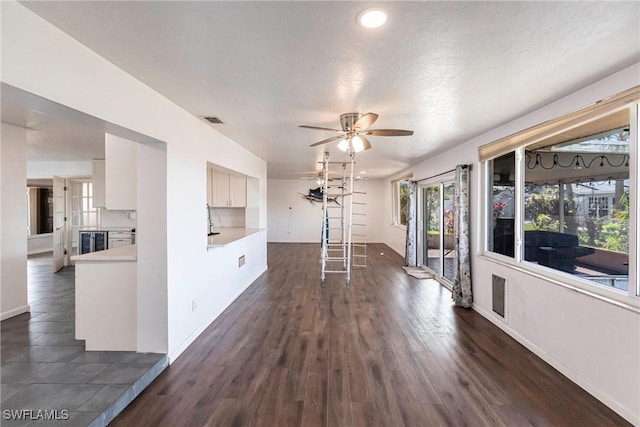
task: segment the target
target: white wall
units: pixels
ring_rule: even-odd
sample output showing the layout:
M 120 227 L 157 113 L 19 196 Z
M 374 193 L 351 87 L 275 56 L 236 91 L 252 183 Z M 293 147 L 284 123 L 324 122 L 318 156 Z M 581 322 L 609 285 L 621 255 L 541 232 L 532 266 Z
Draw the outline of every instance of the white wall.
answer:
M 322 202 L 317 202 L 312 203 L 301 196 L 308 193 L 309 189 L 314 189 L 318 187 L 317 181 L 293 179 L 274 179 L 268 181 L 268 242 L 290 242 L 319 243 L 321 238 L 322 222 Z M 367 237 L 368 242 L 383 242 L 382 226 L 383 216 L 381 207 L 383 203 L 381 192 L 385 182 L 380 179 L 371 179 L 366 181 L 367 201 L 366 211 Z
M 640 64 L 636 64 L 594 84 L 520 118 L 488 132 L 397 175 L 413 172 L 414 179 L 426 178 L 453 169 L 456 164 L 472 164 L 471 179 L 471 231 L 473 255 L 472 261 L 474 308 L 553 366 L 634 424 L 640 424 L 640 316 L 637 298 L 626 297 L 626 307 L 575 291 L 479 255 L 481 244 L 477 234 L 482 227 L 479 210 L 482 189 L 479 179 L 478 147 L 540 123 L 563 115 L 639 84 Z M 507 278 L 507 316 L 504 320 L 492 313 L 491 296 L 491 277 L 492 273 Z M 386 226 L 385 234 L 386 242 L 400 254 L 404 256 L 403 231 L 391 226 Z M 391 211 L 391 191 L 385 199 L 386 211 Z M 394 176 L 388 179 L 389 186 Z
M 48 233 L 46 234 L 40 234 L 36 235 L 28 236 L 27 241 L 27 254 L 29 255 L 42 253 L 49 252 L 53 251 L 53 233 Z
M 101 119 L 113 128 L 121 127 L 166 143 L 166 229 L 154 230 L 167 235 L 167 350 L 172 361 L 192 341 L 208 322 L 230 303 L 239 289 L 243 289 L 266 268 L 266 255 L 262 258 L 258 255 L 247 261 L 247 275 L 238 274 L 232 283 L 219 281 L 218 276 L 210 276 L 213 271 L 225 269 L 229 260 L 222 256 L 207 257 L 206 214 L 206 166 L 208 161 L 259 180 L 259 227 L 266 227 L 266 166 L 265 162 L 120 69 L 17 3 L 2 1 L 2 82 Z M 140 242 L 138 257 L 143 258 L 145 250 Z M 197 310 L 192 310 L 192 300 L 198 301 Z M 265 232 L 255 237 L 266 241 Z
M 0 253 L 0 319 L 5 319 L 29 311 L 27 295 L 27 198 L 26 175 L 26 129 L 2 123 L 0 133 Z
M 167 166 L 166 145 L 161 143 L 155 144 L 137 144 L 137 161 L 135 167 L 137 171 L 137 198 L 136 202 L 138 223 L 136 230 L 136 243 L 138 252 L 137 263 L 137 351 L 162 353 L 168 350 L 167 274 L 167 216 L 166 212 L 167 200 Z
M 27 176 L 29 179 L 44 178 L 52 178 L 53 176 L 68 177 L 90 177 L 92 174 L 92 165 L 91 161 L 29 161 L 27 164 Z

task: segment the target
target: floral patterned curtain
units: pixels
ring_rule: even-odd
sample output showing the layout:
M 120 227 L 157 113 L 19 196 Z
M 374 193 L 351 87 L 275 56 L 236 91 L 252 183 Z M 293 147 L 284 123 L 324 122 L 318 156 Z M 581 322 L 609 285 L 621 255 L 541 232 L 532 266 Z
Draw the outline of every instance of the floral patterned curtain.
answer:
M 415 267 L 417 262 L 416 247 L 416 204 L 416 196 L 417 182 L 410 181 L 408 184 L 407 217 L 407 225 L 405 257 L 405 264 L 409 267 Z
M 457 254 L 454 258 L 454 279 L 452 293 L 452 298 L 457 306 L 461 306 L 467 308 L 471 307 L 473 301 L 471 279 L 470 252 L 470 234 L 469 211 L 469 165 L 457 165 L 455 171 L 455 202 L 454 207 L 455 211 L 454 246 L 454 250 Z

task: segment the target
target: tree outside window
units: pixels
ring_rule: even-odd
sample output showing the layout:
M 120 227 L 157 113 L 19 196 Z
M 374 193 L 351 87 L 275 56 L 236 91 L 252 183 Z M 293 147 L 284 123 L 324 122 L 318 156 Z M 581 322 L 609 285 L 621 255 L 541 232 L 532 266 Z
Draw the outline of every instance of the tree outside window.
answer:
M 407 225 L 408 211 L 408 203 L 409 185 L 409 181 L 404 180 L 398 182 L 399 208 L 398 217 L 400 225 Z

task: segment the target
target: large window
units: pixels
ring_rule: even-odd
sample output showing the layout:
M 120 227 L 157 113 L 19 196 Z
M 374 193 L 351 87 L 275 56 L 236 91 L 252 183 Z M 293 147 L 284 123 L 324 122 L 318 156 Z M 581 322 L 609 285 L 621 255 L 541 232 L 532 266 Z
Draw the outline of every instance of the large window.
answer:
M 637 115 L 637 105 L 632 108 L 616 109 L 593 120 L 586 120 L 582 125 L 558 132 L 550 132 L 548 137 L 532 138 L 530 143 L 516 144 L 512 151 L 494 157 L 487 162 L 487 251 L 513 258 L 517 261 L 568 274 L 575 278 L 635 295 L 640 293 L 636 286 L 630 287 L 630 254 L 636 254 L 632 247 L 638 232 L 630 218 L 637 183 L 631 183 L 630 165 L 634 164 L 638 141 L 637 121 L 631 119 L 633 114 Z M 516 140 L 527 141 L 526 135 L 520 135 Z
M 489 200 L 491 200 L 488 217 L 491 219 L 490 226 L 490 239 L 488 243 L 488 249 L 494 252 L 514 258 L 514 246 L 515 226 L 514 222 L 515 212 L 515 157 L 514 153 L 509 153 L 491 161 L 491 181 L 489 187 Z

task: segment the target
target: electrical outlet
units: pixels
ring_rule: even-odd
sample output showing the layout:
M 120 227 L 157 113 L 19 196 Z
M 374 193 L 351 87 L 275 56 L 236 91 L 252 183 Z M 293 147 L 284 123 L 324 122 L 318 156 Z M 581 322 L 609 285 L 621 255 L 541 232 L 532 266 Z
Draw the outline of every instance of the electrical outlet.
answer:
M 197 307 L 197 303 L 195 299 L 193 300 L 192 301 L 192 311 L 196 311 Z

